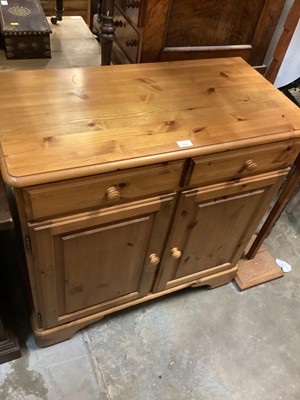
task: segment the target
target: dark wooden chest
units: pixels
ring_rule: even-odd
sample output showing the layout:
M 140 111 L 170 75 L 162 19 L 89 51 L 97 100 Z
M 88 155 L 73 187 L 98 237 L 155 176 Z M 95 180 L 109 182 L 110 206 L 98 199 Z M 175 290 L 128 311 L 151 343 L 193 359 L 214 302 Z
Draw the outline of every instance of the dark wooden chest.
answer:
M 51 58 L 50 39 L 51 29 L 45 16 L 39 0 L 0 0 L 0 29 L 5 49 L 7 59 Z

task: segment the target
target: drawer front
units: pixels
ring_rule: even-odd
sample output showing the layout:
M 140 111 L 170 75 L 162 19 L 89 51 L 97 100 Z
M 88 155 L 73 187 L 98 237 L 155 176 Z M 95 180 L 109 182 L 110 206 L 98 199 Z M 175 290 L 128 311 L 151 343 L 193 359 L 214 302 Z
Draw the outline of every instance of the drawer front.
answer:
M 140 39 L 139 34 L 131 25 L 129 21 L 124 17 L 117 7 L 115 7 L 115 15 L 114 20 L 115 28 L 115 39 L 118 45 L 128 58 L 131 63 L 136 63 L 138 58 L 139 43 Z
M 187 180 L 186 184 L 190 186 L 194 186 L 229 180 L 233 180 L 257 174 L 258 173 L 267 172 L 280 169 L 291 165 L 295 159 L 299 151 L 299 147 L 294 145 L 286 144 L 280 144 L 269 146 L 264 146 L 217 154 L 217 155 L 197 157 L 192 159 L 192 172 Z
M 115 3 L 131 21 L 135 26 L 138 26 L 139 15 L 140 7 L 140 0 L 115 0 Z
M 130 169 L 115 173 L 111 173 L 48 184 L 25 188 L 23 191 L 26 215 L 29 220 L 39 219 L 52 216 L 70 213 L 117 204 L 122 202 L 155 194 L 165 193 L 173 191 L 177 188 L 182 173 L 183 161 L 178 161 L 147 167 Z

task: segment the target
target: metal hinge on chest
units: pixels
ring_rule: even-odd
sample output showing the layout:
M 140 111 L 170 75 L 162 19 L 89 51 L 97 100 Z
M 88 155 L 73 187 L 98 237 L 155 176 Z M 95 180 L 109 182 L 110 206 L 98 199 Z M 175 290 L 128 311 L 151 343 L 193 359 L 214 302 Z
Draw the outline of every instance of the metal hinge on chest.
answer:
M 37 324 L 38 328 L 43 328 L 42 320 L 42 316 L 41 313 L 37 313 L 36 317 L 37 321 Z
M 26 252 L 27 252 L 31 253 L 32 249 L 31 242 L 31 240 L 29 236 L 25 236 L 25 240 L 24 240 Z

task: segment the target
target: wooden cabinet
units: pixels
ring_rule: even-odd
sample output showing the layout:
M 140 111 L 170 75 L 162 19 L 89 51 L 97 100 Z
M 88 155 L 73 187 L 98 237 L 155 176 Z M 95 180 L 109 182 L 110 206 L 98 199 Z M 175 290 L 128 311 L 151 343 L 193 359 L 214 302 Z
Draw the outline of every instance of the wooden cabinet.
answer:
M 167 60 L 194 59 L 230 56 L 241 56 L 253 66 L 262 66 L 270 42 L 285 1 L 281 0 L 272 1 L 266 0 L 259 0 L 244 2 L 232 0 L 226 2 L 201 0 L 142 0 L 138 1 L 126 0 L 115 0 L 116 7 L 115 11 L 116 39 L 118 43 L 130 62 L 149 62 Z
M 278 190 L 289 170 L 286 166 L 292 162 L 297 152 L 297 145 L 278 145 L 285 156 L 278 159 L 282 169 L 264 173 L 247 172 L 245 177 L 234 179 L 234 172 L 228 168 L 227 174 L 213 177 L 216 182 L 189 189 L 203 179 L 198 166 L 207 162 L 208 156 L 187 160 L 184 164 L 180 161 L 157 165 L 89 178 L 29 187 L 16 191 L 20 213 L 23 217 L 23 230 L 36 306 L 34 318 L 38 343 L 42 346 L 68 338 L 79 328 L 116 310 L 189 286 L 197 287 L 203 285 L 214 287 L 230 282 L 236 274 L 238 261 L 274 195 Z M 132 183 L 137 183 L 137 176 L 143 176 L 147 183 L 146 170 L 152 179 L 151 185 L 132 186 L 132 193 L 142 197 L 139 201 L 127 195 L 127 200 L 122 200 L 120 194 L 106 204 L 101 195 L 102 183 L 121 182 L 125 176 L 131 178 Z M 238 150 L 215 155 L 214 159 L 231 165 L 243 163 L 242 153 L 238 156 Z M 95 210 L 89 202 L 95 189 L 103 206 Z M 177 192 L 148 197 L 148 193 L 172 188 Z M 80 198 L 61 203 L 75 187 Z M 90 205 L 90 211 L 76 213 L 76 203 L 79 211 L 81 204 Z M 249 148 L 249 155 L 258 153 L 258 148 Z M 278 155 L 276 144 L 273 151 L 273 161 Z M 261 146 L 259 152 L 266 152 L 269 146 Z M 59 209 L 62 215 L 51 219 L 51 214 L 57 215 Z M 215 168 L 217 163 L 210 163 L 210 168 Z M 211 180 L 210 175 L 205 173 L 207 181 Z M 50 203 L 47 210 L 41 206 Z M 265 166 L 258 164 L 258 171 Z M 105 192 L 107 198 L 112 192 Z
M 187 287 L 204 285 L 215 287 L 231 281 L 236 273 L 241 255 L 298 154 L 300 147 L 300 126 L 299 109 L 280 93 L 241 58 L 226 58 L 219 60 L 202 60 L 55 70 L 14 72 L 0 76 L 1 94 L 1 172 L 7 184 L 13 186 L 22 228 L 32 299 L 32 323 L 37 343 L 43 347 L 71 337 L 79 329 L 102 318 L 106 315 Z M 22 91 L 15 95 L 13 88 L 22 84 Z

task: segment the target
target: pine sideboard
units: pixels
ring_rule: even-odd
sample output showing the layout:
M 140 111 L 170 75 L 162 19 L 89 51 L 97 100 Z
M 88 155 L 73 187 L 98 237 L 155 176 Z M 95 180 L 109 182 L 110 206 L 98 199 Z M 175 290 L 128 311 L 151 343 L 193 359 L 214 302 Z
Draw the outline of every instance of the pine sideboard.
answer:
M 32 324 L 37 343 L 45 346 L 70 338 L 76 331 L 108 314 L 187 287 L 207 286 L 214 287 L 231 282 L 238 268 L 238 262 L 246 246 L 284 180 L 300 149 L 300 110 L 241 58 L 218 59 L 36 71 L 9 72 L 0 74 L 1 170 L 4 180 L 13 190 L 21 224 L 32 303 Z

